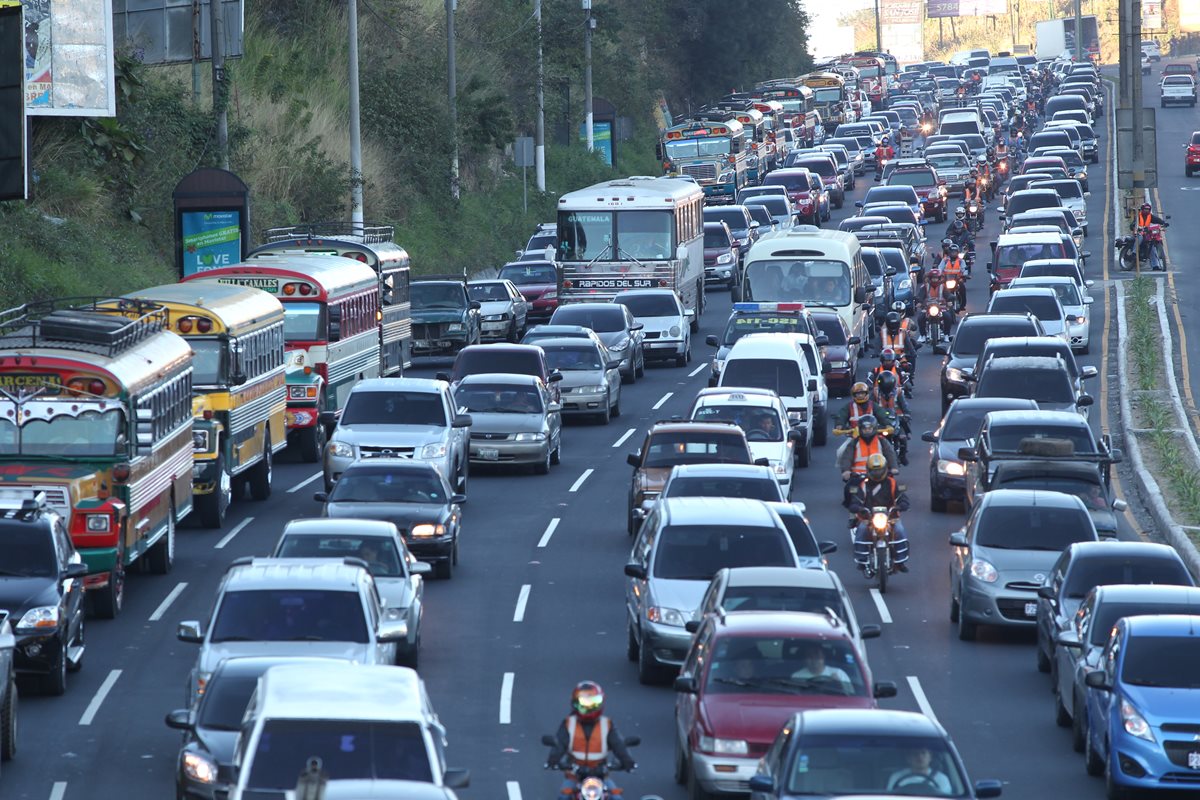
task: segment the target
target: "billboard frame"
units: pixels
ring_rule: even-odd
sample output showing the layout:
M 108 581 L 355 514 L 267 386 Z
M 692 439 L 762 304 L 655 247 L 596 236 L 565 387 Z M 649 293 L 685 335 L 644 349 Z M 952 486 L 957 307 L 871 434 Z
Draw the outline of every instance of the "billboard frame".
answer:
M 100 44 L 106 49 L 104 60 L 105 71 L 104 84 L 106 92 L 105 106 L 101 107 L 67 106 L 62 107 L 48 106 L 31 106 L 26 100 L 26 116 L 78 117 L 116 117 L 114 26 L 112 12 L 112 0 L 91 0 L 102 6 L 103 40 Z M 50 44 L 52 72 L 50 87 L 51 103 L 54 99 L 55 81 L 53 74 L 53 65 L 59 62 L 58 51 L 63 45 L 52 35 Z M 73 0 L 50 0 L 49 5 L 51 10 L 48 18 L 51 22 L 53 34 L 54 16 L 53 9 L 56 3 L 67 4 Z M 61 63 L 70 64 L 72 60 L 63 55 Z M 29 88 L 28 75 L 27 71 L 26 82 L 27 93 Z

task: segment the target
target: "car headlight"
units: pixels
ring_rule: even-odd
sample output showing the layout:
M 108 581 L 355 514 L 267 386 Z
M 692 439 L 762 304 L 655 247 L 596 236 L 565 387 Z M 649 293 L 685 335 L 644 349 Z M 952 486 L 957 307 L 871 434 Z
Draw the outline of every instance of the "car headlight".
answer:
M 1078 315 L 1075 320 L 1074 325 L 1087 325 L 1087 318 L 1082 315 Z
M 733 257 L 732 253 L 722 253 L 717 257 L 716 262 L 718 264 L 729 264 L 733 262 Z
M 444 457 L 447 451 L 447 446 L 443 443 L 434 443 L 423 446 L 421 453 L 421 459 L 434 459 Z
M 88 533 L 106 533 L 110 530 L 111 518 L 109 514 L 86 514 L 86 529 Z
M 1074 210 L 1072 211 L 1074 218 L 1078 221 L 1083 220 L 1086 216 L 1086 210 Z
M 674 337 L 678 337 L 681 332 L 681 328 L 677 325 L 673 325 L 668 332 L 669 336 Z
M 988 562 L 984 560 L 976 558 L 971 561 L 969 568 L 970 575 L 976 579 L 986 583 L 992 583 L 996 582 L 998 578 L 998 574 L 994 566 Z
M 1151 728 L 1133 704 L 1123 698 L 1120 709 L 1123 726 L 1126 732 L 1131 735 L 1151 742 L 1155 741 Z
M 897 286 L 901 290 L 910 290 L 912 285 L 911 279 L 902 279 Z
M 557 299 L 557 290 L 549 290 L 542 295 L 541 299 L 546 300 Z
M 200 753 L 188 751 L 183 754 L 181 766 L 186 777 L 198 783 L 209 784 L 216 782 L 218 774 L 217 764 L 210 758 Z
M 829 365 L 831 369 L 845 369 L 849 367 L 849 361 L 830 361 Z
M 948 381 L 955 382 L 963 382 L 963 374 L 960 368 L 951 368 L 946 369 L 946 377 Z
M 446 532 L 446 528 L 444 524 L 437 524 L 425 523 L 413 526 L 411 530 L 411 535 L 416 538 L 422 538 L 438 536 L 443 536 Z
M 452 323 L 448 325 L 447 330 L 449 332 L 462 332 L 464 329 L 464 325 L 461 323 Z
M 344 442 L 337 441 L 329 442 L 329 451 L 331 455 L 338 457 L 351 458 L 355 455 L 353 446 Z
M 965 473 L 965 465 L 958 461 L 943 459 L 938 459 L 936 467 L 938 472 L 944 474 L 952 476 L 963 476 Z
M 607 390 L 607 386 L 604 382 L 599 384 L 580 386 L 577 391 L 584 393 L 602 393 Z
M 787 475 L 787 465 L 783 462 L 775 462 L 772 464 L 772 468 L 775 474 L 779 476 Z
M 538 442 L 546 440 L 546 434 L 542 432 L 526 432 L 524 433 L 517 433 L 515 436 L 515 441 L 522 442 Z
M 18 632 L 25 631 L 53 629 L 57 628 L 59 623 L 59 609 L 56 605 L 30 608 L 22 617 L 16 627 Z
M 488 315 L 483 317 L 483 320 L 492 322 L 497 321 L 502 321 L 508 318 L 508 314 L 496 314 L 494 315 Z
M 718 182 L 723 183 L 727 183 L 733 181 L 735 174 L 733 170 L 727 170 L 729 171 L 722 172 L 718 179 Z
M 698 744 L 701 751 L 715 754 L 728 755 L 748 755 L 748 744 L 745 740 L 726 739 L 700 735 Z
M 687 619 L 687 615 L 678 610 L 664 607 L 651 606 L 646 609 L 646 617 L 648 621 L 659 624 L 681 628 L 685 626 Z
M 625 350 L 630 346 L 630 341 L 628 338 L 624 338 L 609 347 L 610 351 L 615 352 L 620 352 Z

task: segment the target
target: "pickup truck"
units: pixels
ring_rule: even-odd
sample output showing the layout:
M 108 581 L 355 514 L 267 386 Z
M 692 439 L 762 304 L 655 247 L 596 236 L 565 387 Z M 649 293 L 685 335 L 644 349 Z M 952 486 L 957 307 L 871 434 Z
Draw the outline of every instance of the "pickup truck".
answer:
M 1197 95 L 1195 79 L 1189 75 L 1183 74 L 1165 75 L 1160 84 L 1160 105 L 1164 108 L 1169 104 L 1183 104 L 1195 107 L 1197 100 Z

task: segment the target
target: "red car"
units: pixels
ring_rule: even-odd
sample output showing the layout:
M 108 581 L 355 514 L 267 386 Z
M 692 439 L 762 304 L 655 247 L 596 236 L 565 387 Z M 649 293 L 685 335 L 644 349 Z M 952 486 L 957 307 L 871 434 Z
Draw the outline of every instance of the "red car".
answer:
M 845 623 L 833 614 L 766 611 L 749 611 L 708 615 L 702 621 L 676 683 L 676 781 L 692 786 L 691 797 L 748 792 L 759 762 L 785 722 L 797 711 L 824 708 L 877 708 L 876 698 L 894 696 L 897 688 L 891 683 L 872 684 L 871 674 Z
M 500 269 L 497 278 L 510 280 L 530 304 L 527 314 L 527 320 L 529 325 L 548 321 L 558 306 L 558 273 L 556 265 L 549 261 L 522 261 L 508 263 Z
M 762 180 L 762 185 L 777 185 L 785 187 L 789 198 L 797 214 L 805 219 L 806 223 L 819 226 L 820 222 L 824 215 L 821 203 L 822 186 L 819 176 L 814 179 L 806 168 L 785 168 L 772 171 Z
M 886 180 L 886 185 L 910 185 L 916 193 L 921 205 L 925 219 L 943 222 L 947 219 L 947 195 L 946 182 L 938 177 L 936 170 L 927 165 L 913 166 L 899 165 L 891 171 Z
M 1185 158 L 1185 173 L 1187 177 L 1191 177 L 1200 167 L 1200 131 L 1196 131 L 1191 134 L 1187 148 Z

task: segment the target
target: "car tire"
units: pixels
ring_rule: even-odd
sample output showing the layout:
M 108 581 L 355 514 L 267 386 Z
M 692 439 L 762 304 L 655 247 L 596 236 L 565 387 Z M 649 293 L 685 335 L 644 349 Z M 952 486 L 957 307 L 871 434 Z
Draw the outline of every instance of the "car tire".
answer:
M 217 485 L 214 491 L 208 494 L 196 497 L 195 502 L 201 525 L 206 528 L 213 529 L 218 529 L 223 526 L 228 509 L 231 504 L 233 496 L 233 478 L 226 466 L 223 454 L 219 454 L 216 460 L 216 470 L 218 477 Z M 222 445 L 218 442 L 218 452 Z
M 611 410 L 611 416 L 614 418 L 619 418 L 621 415 L 621 402 L 620 393 L 618 389 L 618 391 L 616 400 L 613 404 Z
M 1083 753 L 1085 748 L 1085 743 L 1088 736 L 1088 732 L 1086 728 L 1086 708 L 1083 700 L 1076 691 L 1074 699 L 1074 706 L 1075 712 L 1072 718 L 1071 724 L 1072 738 L 1072 749 L 1077 753 Z
M 324 424 L 319 421 L 310 428 L 299 430 L 295 435 L 301 459 L 306 463 L 319 463 L 322 459 L 326 443 L 327 433 Z M 317 409 L 318 421 L 322 411 L 319 405 Z
M 1090 354 L 1090 343 L 1082 346 L 1078 351 L 1079 355 L 1086 355 Z
M 270 429 L 268 427 L 264 433 L 263 452 L 262 459 L 251 469 L 247 479 L 252 499 L 259 501 L 265 501 L 271 497 L 271 483 L 273 475 L 273 454 Z
M 688 796 L 688 800 L 713 800 L 713 796 L 703 789 L 700 785 L 696 777 L 694 769 L 690 769 L 687 776 Z
M 44 694 L 52 696 L 60 696 L 65 693 L 67 677 L 67 645 L 65 641 L 61 645 L 59 656 L 55 665 L 49 674 L 42 678 L 42 690 Z
M 18 704 L 19 706 L 18 689 L 15 680 L 9 680 L 8 689 L 4 705 L 0 709 L 0 761 L 10 761 L 16 756 L 17 748 Z
M 466 496 L 467 492 L 469 479 L 469 458 L 465 454 L 461 464 L 461 468 L 457 483 L 457 492 Z
M 645 361 L 644 350 L 639 347 L 634 372 L 635 379 L 641 378 L 645 376 Z
M 640 645 L 638 653 L 638 674 L 639 682 L 644 685 L 661 685 L 667 682 L 669 671 L 655 662 L 649 648 Z
M 76 644 L 80 649 L 79 657 L 74 661 L 68 660 L 67 669 L 70 672 L 77 672 L 81 670 L 83 666 L 84 653 L 86 644 L 85 615 L 81 615 L 80 623 L 76 638 Z
M 108 586 L 87 594 L 93 613 L 98 617 L 104 619 L 113 619 L 118 616 L 124 605 L 126 576 L 125 569 L 123 548 L 119 543 L 114 568 L 110 574 Z
M 611 418 L 611 408 L 606 401 L 603 411 L 596 416 L 598 416 L 600 424 L 605 425 L 609 425 Z
M 437 562 L 434 568 L 434 571 L 437 577 L 442 580 L 450 580 L 453 575 L 455 559 L 452 554 L 447 556 L 444 560 Z M 452 547 L 457 548 L 457 539 Z
M 691 769 L 690 765 L 681 745 L 676 737 L 675 749 L 674 768 L 674 777 L 675 783 L 682 786 L 687 784 L 688 779 L 688 775 Z
M 1097 777 L 1104 774 L 1106 765 L 1104 759 L 1095 750 L 1092 746 L 1089 738 L 1085 745 L 1084 757 L 1085 761 L 1085 770 L 1089 776 Z
M 674 361 L 676 367 L 679 368 L 685 367 L 687 365 L 689 358 L 686 350 L 685 352 L 675 356 Z
M 828 412 L 817 418 L 813 433 L 814 444 L 817 446 L 826 446 L 828 441 Z
M 943 498 L 941 498 L 931 493 L 930 502 L 930 511 L 936 513 L 945 513 L 947 510 L 947 501 Z
M 419 639 L 417 645 L 412 650 L 405 652 L 398 652 L 395 661 L 395 665 L 406 667 L 416 670 L 419 665 Z
M 558 441 L 554 449 L 551 454 L 550 461 L 551 465 L 556 465 L 561 464 L 562 456 L 562 445 L 561 432 Z
M 803 448 L 797 452 L 796 457 L 797 466 L 804 468 L 808 468 L 812 460 L 812 436 L 807 437 Z
M 958 601 L 952 593 L 950 600 L 950 606 L 949 615 L 951 623 L 957 623 L 960 615 L 960 606 Z
M 1067 728 L 1072 726 L 1072 718 L 1069 712 L 1066 710 L 1065 705 L 1062 701 L 1061 693 L 1058 691 L 1056 685 L 1055 690 L 1054 706 L 1055 710 L 1055 725 L 1062 728 Z
M 176 536 L 175 504 L 173 498 L 169 504 L 167 518 L 167 530 L 153 546 L 146 555 L 146 565 L 149 573 L 163 575 L 168 573 L 172 570 L 175 554 Z
M 1036 665 L 1038 672 L 1046 674 L 1050 673 L 1051 669 L 1051 662 L 1049 657 L 1043 649 L 1040 644 L 1035 646 L 1036 658 Z
M 1185 176 L 1189 178 L 1193 176 L 1193 169 L 1190 167 L 1185 167 Z
M 958 638 L 962 641 L 975 641 L 977 634 L 977 624 L 968 621 L 966 613 L 959 603 L 957 619 L 958 625 Z
M 627 624 L 627 659 L 631 662 L 637 663 L 639 657 L 639 646 L 631 624 Z
M 545 475 L 549 473 L 552 460 L 552 451 L 548 446 L 544 459 L 534 464 L 533 470 L 536 475 Z

